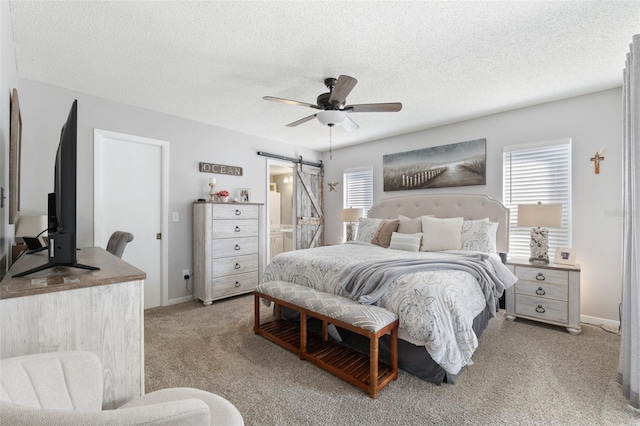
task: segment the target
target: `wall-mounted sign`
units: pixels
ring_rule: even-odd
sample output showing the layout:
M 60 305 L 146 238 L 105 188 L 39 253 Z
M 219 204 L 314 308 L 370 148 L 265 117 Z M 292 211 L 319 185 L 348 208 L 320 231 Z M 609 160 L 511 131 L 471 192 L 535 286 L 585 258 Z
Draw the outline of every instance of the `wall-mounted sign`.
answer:
M 243 176 L 243 171 L 242 167 L 233 166 L 201 162 L 199 164 L 199 171 L 201 172 L 221 174 L 236 176 Z

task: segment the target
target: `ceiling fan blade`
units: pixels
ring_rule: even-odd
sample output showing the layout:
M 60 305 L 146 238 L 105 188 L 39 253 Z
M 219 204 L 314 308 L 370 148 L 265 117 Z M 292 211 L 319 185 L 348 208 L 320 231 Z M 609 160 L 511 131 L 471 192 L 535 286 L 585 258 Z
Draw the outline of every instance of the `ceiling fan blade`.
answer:
M 399 112 L 402 108 L 402 103 L 396 102 L 392 103 L 384 103 L 362 104 L 348 105 L 344 107 L 344 111 L 351 112 Z
M 308 107 L 316 109 L 322 109 L 322 108 L 316 105 L 298 101 L 286 99 L 284 98 L 280 98 L 269 96 L 264 96 L 263 99 L 287 104 L 291 105 L 302 106 Z
M 352 77 L 344 75 L 340 75 L 331 94 L 329 98 L 329 102 L 333 105 L 341 105 L 345 102 L 347 97 L 357 83 L 356 79 Z
M 359 129 L 359 127 L 350 117 L 346 116 L 345 117 L 345 118 L 341 125 L 346 130 L 350 132 Z
M 301 119 L 293 122 L 286 125 L 286 127 L 294 127 L 316 118 L 317 113 L 312 115 L 308 116 Z

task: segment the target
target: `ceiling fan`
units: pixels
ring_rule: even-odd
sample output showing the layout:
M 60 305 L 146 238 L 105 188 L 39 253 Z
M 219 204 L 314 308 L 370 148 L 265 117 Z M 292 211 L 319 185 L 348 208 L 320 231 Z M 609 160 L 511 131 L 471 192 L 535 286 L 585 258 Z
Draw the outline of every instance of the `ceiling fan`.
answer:
M 269 96 L 264 96 L 263 99 L 288 104 L 309 107 L 321 111 L 293 122 L 286 125 L 288 127 L 294 127 L 311 120 L 317 118 L 320 123 L 331 128 L 335 126 L 341 125 L 348 131 L 358 130 L 359 126 L 350 118 L 345 114 L 349 113 L 372 112 L 396 112 L 402 110 L 402 104 L 398 102 L 388 103 L 378 103 L 345 105 L 347 97 L 357 83 L 356 79 L 352 77 L 344 75 L 340 75 L 338 79 L 332 78 L 326 78 L 324 81 L 325 86 L 329 89 L 329 92 L 320 94 L 317 98 L 317 104 L 312 104 L 304 102 Z

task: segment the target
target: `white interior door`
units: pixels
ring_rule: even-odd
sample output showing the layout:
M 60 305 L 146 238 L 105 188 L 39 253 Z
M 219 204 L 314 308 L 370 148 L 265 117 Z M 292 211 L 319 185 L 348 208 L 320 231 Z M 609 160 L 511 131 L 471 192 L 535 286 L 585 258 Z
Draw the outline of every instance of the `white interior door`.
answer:
M 123 260 L 146 272 L 144 303 L 145 309 L 166 304 L 167 299 L 166 280 L 167 223 L 166 219 L 166 170 L 168 142 L 95 129 L 94 134 L 94 246 L 106 247 L 108 239 L 114 231 L 125 231 L 134 234 L 134 240 L 128 244 L 123 255 Z

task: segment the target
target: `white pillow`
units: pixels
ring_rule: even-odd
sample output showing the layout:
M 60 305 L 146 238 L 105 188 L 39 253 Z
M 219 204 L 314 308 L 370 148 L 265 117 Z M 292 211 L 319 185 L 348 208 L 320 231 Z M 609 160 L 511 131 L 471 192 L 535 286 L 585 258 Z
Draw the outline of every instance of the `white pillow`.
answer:
M 359 218 L 359 221 L 357 233 L 355 241 L 370 243 L 373 238 L 376 234 L 379 226 L 382 223 L 383 219 L 365 218 Z
M 422 223 L 423 237 L 421 251 L 459 250 L 462 246 L 461 240 L 461 236 L 463 221 L 463 217 L 455 218 L 448 218 L 444 219 L 427 217 L 422 216 Z
M 497 222 L 491 222 L 491 225 L 489 229 L 489 252 L 492 253 L 496 254 L 497 252 L 497 233 L 499 225 L 499 223 Z
M 402 234 L 397 232 L 393 232 L 391 238 L 390 246 L 387 248 L 392 249 L 401 250 L 414 252 L 418 252 L 420 248 L 420 244 L 422 237 L 423 233 L 407 234 Z
M 488 218 L 475 220 L 465 220 L 462 225 L 461 236 L 462 250 L 466 250 L 484 252 L 490 252 L 490 237 L 491 223 Z

